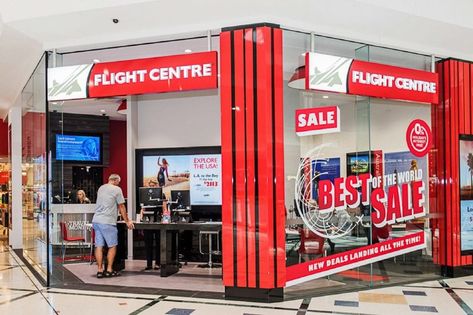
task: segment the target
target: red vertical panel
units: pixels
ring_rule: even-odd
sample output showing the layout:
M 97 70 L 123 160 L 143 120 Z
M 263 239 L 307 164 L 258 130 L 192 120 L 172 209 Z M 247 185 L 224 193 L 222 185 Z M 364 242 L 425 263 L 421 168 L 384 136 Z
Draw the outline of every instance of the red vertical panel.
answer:
M 470 70 L 471 64 L 466 62 L 463 63 L 464 71 L 464 77 L 465 105 L 466 113 L 465 111 L 466 121 L 466 134 L 473 134 L 472 123 L 472 117 L 473 111 L 471 107 L 472 106 L 471 99 L 471 74 Z M 472 264 L 473 262 L 472 255 L 465 257 L 464 264 Z
M 459 226 L 459 213 L 458 208 L 459 202 L 458 197 L 459 191 L 458 184 L 458 146 L 459 142 L 458 139 L 460 123 L 459 111 L 460 107 L 459 100 L 459 62 L 455 60 L 453 69 L 454 83 L 454 87 L 452 95 L 455 97 L 452 100 L 452 142 L 451 150 L 452 162 L 452 178 L 451 183 L 452 191 L 451 210 L 452 214 L 453 238 L 453 253 L 454 257 L 453 262 L 454 266 L 460 265 Z
M 224 267 L 223 271 L 224 285 L 267 289 L 285 286 L 285 227 L 284 184 L 283 109 L 282 96 L 283 86 L 282 63 L 282 30 L 268 27 L 259 27 L 243 30 L 235 30 L 221 33 L 221 88 L 223 197 L 225 201 L 222 207 L 223 239 L 224 244 L 223 253 Z
M 242 287 L 247 287 L 246 277 L 247 273 L 246 264 L 247 260 L 246 251 L 246 200 L 245 195 L 246 191 L 245 178 L 245 172 L 246 168 L 245 161 L 246 156 L 245 151 L 245 118 L 244 113 L 245 103 L 244 94 L 245 90 L 244 85 L 244 69 L 243 46 L 243 30 L 236 30 L 234 33 L 234 62 L 235 102 L 233 110 L 235 117 L 235 127 L 233 131 L 235 134 L 235 150 L 236 176 L 235 180 L 236 190 L 236 205 L 237 247 L 237 286 Z
M 231 60 L 231 55 L 230 32 L 222 32 L 220 38 L 221 90 L 221 130 L 222 164 L 222 200 L 225 200 L 222 204 L 222 238 L 223 282 L 224 286 L 234 286 L 234 268 L 233 259 L 234 255 L 233 232 L 233 203 L 232 152 L 232 113 Z
M 452 241 L 451 218 L 451 187 L 450 183 L 451 179 L 451 160 L 450 156 L 451 148 L 451 137 L 452 137 L 450 128 L 446 128 L 445 135 L 445 185 L 446 195 L 445 193 L 446 203 L 445 201 L 446 209 L 444 210 L 446 213 L 446 229 L 445 233 L 446 237 L 446 245 L 447 265 L 452 265 Z M 445 120 L 449 125 L 451 124 L 450 111 L 451 102 L 450 97 L 451 88 L 452 89 L 450 80 L 451 74 L 451 60 L 446 64 L 445 75 L 446 79 L 445 94 Z
M 254 136 L 255 132 L 254 127 L 254 117 L 253 113 L 254 109 L 254 84 L 256 84 L 253 79 L 253 63 L 254 59 L 253 52 L 253 29 L 246 29 L 244 41 L 245 49 L 245 72 L 246 94 L 246 143 L 247 165 L 247 207 L 248 233 L 247 237 L 248 241 L 248 286 L 253 288 L 256 287 L 256 273 L 255 224 L 255 167 L 255 155 L 254 144 L 255 146 Z
M 463 63 L 463 67 L 464 83 L 463 88 L 464 86 L 463 92 L 464 90 L 464 107 L 465 113 L 464 111 L 465 121 L 465 133 L 467 134 L 471 134 L 472 130 L 471 129 L 471 110 L 470 105 L 471 107 L 470 98 L 470 67 L 468 63 Z
M 469 69 L 470 82 L 469 83 L 468 89 L 470 97 L 469 96 L 470 102 L 470 106 L 473 106 L 473 93 L 470 91 L 473 91 L 473 76 L 472 78 L 473 70 L 473 63 L 469 63 L 468 65 Z M 471 131 L 473 134 L 473 108 L 470 107 L 470 125 Z
M 275 91 L 274 95 L 275 125 L 275 138 L 276 170 L 276 196 L 277 200 L 276 209 L 276 233 L 277 275 L 277 279 L 276 283 L 277 287 L 285 287 L 286 273 L 285 234 L 286 217 L 285 206 L 284 150 L 284 130 L 283 87 L 282 44 L 282 31 L 279 29 L 274 29 L 274 52 L 274 73 Z
M 464 113 L 465 115 L 464 90 L 464 83 L 463 68 L 462 63 L 458 63 L 458 69 L 457 67 L 458 75 L 457 73 L 458 83 L 457 87 L 458 103 L 458 110 L 459 124 L 458 128 L 460 134 L 464 134 L 466 128 L 465 117 Z
M 257 59 L 258 79 L 257 85 L 258 93 L 258 115 L 257 119 L 258 125 L 258 161 L 259 169 L 257 170 L 259 179 L 258 185 L 259 193 L 259 246 L 260 288 L 270 288 L 274 287 L 274 264 L 272 259 L 274 254 L 273 245 L 272 212 L 273 207 L 272 198 L 272 180 L 273 166 L 271 153 L 272 151 L 271 100 L 271 58 L 270 60 L 271 47 L 270 28 L 266 27 L 258 27 L 256 30 Z
M 434 104 L 433 106 L 437 113 L 435 122 L 436 124 L 433 129 L 437 136 L 436 143 L 436 157 L 437 155 L 436 164 L 437 173 L 436 196 L 436 207 L 438 235 L 438 248 L 437 248 L 439 263 L 441 264 L 445 264 L 445 257 L 444 253 L 445 245 L 444 241 L 445 237 L 444 228 L 445 224 L 444 219 L 444 213 L 442 203 L 444 191 L 444 171 L 443 164 L 444 158 L 443 139 L 443 127 L 444 95 L 443 91 L 445 85 L 443 73 L 444 74 L 445 63 L 443 62 L 437 64 L 441 85 L 439 93 L 440 93 L 440 101 L 437 108 Z

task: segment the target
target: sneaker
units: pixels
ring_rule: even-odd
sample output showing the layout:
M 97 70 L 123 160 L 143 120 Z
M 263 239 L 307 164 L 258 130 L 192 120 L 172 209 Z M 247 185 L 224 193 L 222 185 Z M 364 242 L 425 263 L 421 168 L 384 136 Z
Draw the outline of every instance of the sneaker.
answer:
M 154 270 L 160 270 L 160 265 L 155 265 Z
M 143 270 L 148 271 L 153 269 L 152 266 L 148 266 Z

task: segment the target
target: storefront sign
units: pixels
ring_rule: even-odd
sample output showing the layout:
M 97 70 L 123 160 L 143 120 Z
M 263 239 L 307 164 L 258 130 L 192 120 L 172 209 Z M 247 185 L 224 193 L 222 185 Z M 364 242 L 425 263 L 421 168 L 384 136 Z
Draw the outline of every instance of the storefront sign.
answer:
M 290 286 L 343 271 L 386 259 L 392 257 L 417 250 L 426 248 L 424 231 L 420 231 L 412 234 L 378 243 L 320 258 L 303 263 L 287 267 L 287 281 L 286 286 Z
M 432 133 L 430 128 L 426 122 L 420 119 L 416 119 L 411 122 L 408 127 L 406 133 L 406 140 L 408 147 L 412 154 L 418 157 L 422 157 L 426 155 L 429 151 L 431 147 L 432 139 Z
M 306 89 L 309 89 L 366 96 L 402 100 L 438 104 L 438 74 L 430 72 L 381 64 L 334 56 L 308 52 L 306 55 Z
M 323 107 L 304 109 L 300 109 L 296 110 L 296 134 L 299 136 L 304 136 L 322 134 L 336 132 L 340 132 L 340 111 L 338 106 L 329 106 L 327 107 Z
M 99 63 L 91 65 L 81 65 L 48 69 L 48 101 L 90 98 L 96 98 L 118 96 L 206 89 L 218 88 L 217 69 L 217 51 L 151 58 Z

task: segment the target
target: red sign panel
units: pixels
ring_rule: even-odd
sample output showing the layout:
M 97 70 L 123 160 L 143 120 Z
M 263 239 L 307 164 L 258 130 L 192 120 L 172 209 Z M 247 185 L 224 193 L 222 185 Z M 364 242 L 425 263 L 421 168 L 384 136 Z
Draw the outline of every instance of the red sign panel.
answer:
M 218 84 L 217 73 L 217 52 L 206 52 L 151 58 L 101 63 L 94 64 L 89 74 L 88 89 L 88 98 L 95 98 L 126 95 L 131 95 L 205 89 L 217 88 Z
M 376 63 L 354 60 L 351 66 L 350 70 L 348 86 L 348 94 L 363 95 L 375 97 L 393 99 L 413 101 L 429 103 L 438 103 L 438 75 L 435 73 L 406 68 L 397 67 Z
M 438 74 L 430 72 L 413 69 L 397 67 L 388 65 L 363 61 L 340 57 L 309 52 L 306 55 L 306 88 L 309 89 L 350 94 L 427 103 L 438 103 Z
M 327 106 L 329 107 L 324 107 L 304 109 L 298 109 L 295 116 L 296 122 L 296 134 L 299 136 L 303 136 L 321 134 L 335 132 L 340 132 L 340 109 L 336 106 Z
M 309 280 L 318 278 L 371 263 L 395 256 L 415 250 L 425 248 L 425 236 L 423 231 L 416 233 L 359 248 L 320 258 L 303 263 L 287 267 L 287 286 L 298 284 Z
M 420 119 L 416 119 L 411 122 L 408 127 L 406 133 L 406 141 L 409 149 L 411 153 L 418 157 L 422 157 L 426 155 L 429 151 L 431 146 L 432 140 L 432 133 L 430 128 L 426 122 Z

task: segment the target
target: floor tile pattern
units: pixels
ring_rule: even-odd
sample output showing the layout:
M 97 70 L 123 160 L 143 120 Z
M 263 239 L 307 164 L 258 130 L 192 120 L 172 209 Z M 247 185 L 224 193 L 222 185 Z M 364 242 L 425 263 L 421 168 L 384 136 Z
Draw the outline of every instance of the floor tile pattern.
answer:
M 404 286 L 394 286 L 377 289 L 331 295 L 308 297 L 304 299 L 294 299 L 277 303 L 258 303 L 187 297 L 172 296 L 156 294 L 136 294 L 121 292 L 112 292 L 43 287 L 15 254 L 4 247 L 0 254 L 0 314 L 73 315 L 117 314 L 140 315 L 162 314 L 171 315 L 276 315 L 291 314 L 295 315 L 316 314 L 358 314 L 365 315 L 443 314 L 447 315 L 466 314 L 473 314 L 473 276 L 417 283 Z

